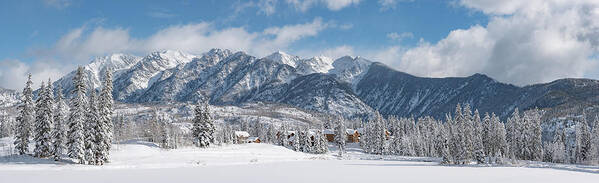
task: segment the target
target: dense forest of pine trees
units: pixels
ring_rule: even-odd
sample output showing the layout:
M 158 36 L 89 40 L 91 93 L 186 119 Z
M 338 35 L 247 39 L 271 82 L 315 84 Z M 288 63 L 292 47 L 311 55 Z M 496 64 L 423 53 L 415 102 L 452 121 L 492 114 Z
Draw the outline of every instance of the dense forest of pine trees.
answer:
M 61 86 L 52 87 L 52 82 L 42 83 L 38 91 L 36 99 L 34 103 L 31 74 L 23 91 L 23 96 L 18 107 L 19 114 L 16 118 L 15 139 L 14 143 L 17 153 L 23 155 L 30 153 L 29 144 L 32 140 L 35 145 L 32 155 L 39 158 L 52 158 L 57 161 L 67 156 L 77 163 L 95 165 L 102 165 L 109 161 L 108 157 L 112 140 L 112 87 L 111 72 L 106 70 L 106 79 L 103 85 L 103 89 L 99 95 L 94 89 L 87 89 L 84 80 L 83 70 L 80 66 L 73 80 L 75 86 L 70 101 L 70 106 L 65 103 Z
M 364 131 L 360 140 L 361 145 L 366 152 L 374 154 L 391 154 L 409 156 L 441 157 L 443 163 L 448 164 L 490 163 L 494 164 L 509 163 L 516 160 L 526 160 L 562 163 L 599 164 L 599 119 L 594 120 L 592 131 L 585 120 L 576 123 L 575 132 L 571 134 L 566 133 L 564 128 L 557 129 L 553 141 L 542 141 L 542 134 L 541 121 L 542 111 L 535 109 L 527 111 L 521 115 L 516 108 L 511 117 L 504 123 L 494 114 L 485 113 L 482 118 L 476 109 L 473 114 L 469 104 L 462 107 L 458 104 L 454 116 L 447 115 L 445 122 L 426 117 L 416 119 L 412 118 L 400 118 L 392 117 L 385 119 L 378 115 L 364 124 Z M 385 131 L 392 135 L 386 136 Z

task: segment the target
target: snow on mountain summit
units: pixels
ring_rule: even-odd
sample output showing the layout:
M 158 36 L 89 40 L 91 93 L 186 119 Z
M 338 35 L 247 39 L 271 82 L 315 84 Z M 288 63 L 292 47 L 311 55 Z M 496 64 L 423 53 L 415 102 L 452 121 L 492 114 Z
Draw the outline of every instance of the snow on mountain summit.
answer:
M 151 86 L 158 78 L 162 77 L 162 71 L 173 68 L 181 64 L 187 63 L 196 58 L 196 56 L 179 51 L 166 50 L 164 51 L 154 52 L 146 56 L 140 61 L 124 73 L 114 79 L 115 98 L 122 100 L 134 93 L 147 88 Z
M 344 56 L 335 60 L 332 64 L 333 68 L 329 72 L 329 74 L 335 74 L 339 80 L 347 82 L 352 84 L 352 87 L 354 87 L 358 80 L 359 81 L 361 76 L 367 71 L 369 67 L 373 62 L 365 59 L 361 57 Z
M 277 51 L 268 56 L 267 56 L 263 58 L 267 59 L 285 64 L 290 66 L 295 67 L 297 66 L 297 62 L 301 60 L 298 56 L 293 56 L 281 51 Z

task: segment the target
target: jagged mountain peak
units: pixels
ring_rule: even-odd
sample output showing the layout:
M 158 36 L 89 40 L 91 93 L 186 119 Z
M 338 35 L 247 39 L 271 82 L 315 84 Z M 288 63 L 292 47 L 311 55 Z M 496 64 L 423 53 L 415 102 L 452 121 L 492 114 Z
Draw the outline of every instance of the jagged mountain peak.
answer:
M 333 64 L 333 59 L 330 58 L 325 56 L 317 56 L 307 59 L 302 59 L 296 67 L 297 70 L 303 74 L 322 73 L 328 73 L 333 67 L 332 62 Z
M 294 67 L 296 67 L 298 63 L 301 59 L 297 56 L 291 55 L 286 53 L 282 51 L 277 51 L 263 58 L 278 62 Z
M 144 61 L 166 60 L 173 61 L 174 61 L 173 64 L 179 64 L 183 62 L 187 62 L 192 60 L 192 59 L 196 57 L 196 56 L 177 50 L 161 50 L 163 51 L 158 51 L 152 52 L 143 58 Z
M 328 72 L 331 74 L 335 74 L 339 80 L 353 84 L 352 87 L 354 87 L 358 80 L 359 82 L 361 76 L 367 71 L 369 67 L 373 62 L 365 59 L 361 57 L 343 56 L 333 61 L 332 66 L 333 68 Z
M 103 71 L 108 68 L 109 68 L 114 71 L 117 70 L 125 69 L 138 62 L 141 58 L 130 54 L 117 53 L 104 56 L 102 56 L 93 58 L 90 63 L 84 66 L 84 68 L 93 72 L 99 72 Z
M 230 56 L 232 53 L 233 52 L 228 49 L 213 48 L 204 54 L 204 56 L 213 57 L 221 57 L 221 58 Z

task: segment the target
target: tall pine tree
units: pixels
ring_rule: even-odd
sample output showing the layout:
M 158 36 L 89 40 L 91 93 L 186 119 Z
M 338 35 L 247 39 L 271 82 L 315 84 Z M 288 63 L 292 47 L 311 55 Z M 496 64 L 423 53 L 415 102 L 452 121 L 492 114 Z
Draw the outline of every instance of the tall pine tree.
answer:
M 112 73 L 110 69 L 106 69 L 105 78 L 104 77 L 103 87 L 100 94 L 98 110 L 99 110 L 99 117 L 101 124 L 99 125 L 99 129 L 97 129 L 100 134 L 97 140 L 100 148 L 103 148 L 98 151 L 99 158 L 103 164 L 103 162 L 108 162 L 108 158 L 112 143 L 114 127 L 112 119 L 113 111 L 113 98 L 112 94 L 113 88 Z
M 49 157 L 53 155 L 52 148 L 53 112 L 52 113 L 53 104 L 53 100 L 51 88 L 51 84 L 49 83 L 48 87 L 45 86 L 43 82 L 39 90 L 38 97 L 36 104 L 35 134 L 34 139 L 36 143 L 33 156 L 43 158 Z
M 599 119 L 596 115 L 593 124 L 593 126 L 591 134 L 591 146 L 590 153 L 589 153 L 592 160 L 592 163 L 599 163 Z
M 339 149 L 339 156 L 342 158 L 345 152 L 345 147 L 346 143 L 345 143 L 347 138 L 346 135 L 346 131 L 345 122 L 340 116 L 336 118 L 335 131 L 334 130 L 335 134 L 334 139 L 336 144 Z
M 193 120 L 192 134 L 194 139 L 194 144 L 199 147 L 206 147 L 213 143 L 214 143 L 214 132 L 215 128 L 208 109 L 208 104 L 204 103 L 195 107 L 195 116 Z
M 62 92 L 62 88 L 60 84 L 56 87 L 55 103 L 54 110 L 54 126 L 52 134 L 53 142 L 53 156 L 56 161 L 60 160 L 63 153 L 65 153 L 65 140 L 66 135 L 65 122 L 65 116 L 67 105 L 63 100 L 64 98 Z
M 79 67 L 73 79 L 73 83 L 74 89 L 72 92 L 72 97 L 70 101 L 70 110 L 68 122 L 67 144 L 68 150 L 68 156 L 72 158 L 82 164 L 85 163 L 84 148 L 84 129 L 87 99 L 86 101 L 86 89 L 84 81 L 83 68 Z
M 88 103 L 87 112 L 85 116 L 84 133 L 85 131 L 84 146 L 84 152 L 85 160 L 86 164 L 98 164 L 98 160 L 96 156 L 97 152 L 100 148 L 98 146 L 98 133 L 97 131 L 100 121 L 98 117 L 98 113 L 96 97 L 96 92 L 91 88 Z M 104 142 L 99 142 L 102 143 Z
M 21 102 L 18 108 L 19 112 L 18 116 L 16 118 L 16 124 L 17 122 L 16 131 L 16 135 L 14 143 L 17 153 L 21 155 L 27 154 L 29 151 L 28 147 L 29 147 L 30 138 L 32 135 L 32 125 L 34 121 L 34 113 L 33 92 L 31 88 L 32 83 L 31 78 L 31 74 L 29 74 L 28 79 L 22 93 Z

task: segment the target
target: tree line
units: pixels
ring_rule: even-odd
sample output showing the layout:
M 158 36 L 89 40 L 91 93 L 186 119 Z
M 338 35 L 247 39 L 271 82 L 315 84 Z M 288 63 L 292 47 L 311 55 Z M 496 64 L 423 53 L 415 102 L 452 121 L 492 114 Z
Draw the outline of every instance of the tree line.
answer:
M 565 163 L 594 164 L 599 163 L 599 118 L 594 121 L 591 129 L 585 119 L 575 121 L 574 133 L 567 133 L 565 126 L 555 130 L 553 141 L 542 141 L 541 117 L 543 112 L 537 109 L 528 110 L 522 114 L 516 108 L 506 122 L 502 122 L 495 114 L 484 113 L 482 119 L 477 109 L 473 112 L 467 103 L 463 108 L 458 104 L 453 116 L 447 114 L 444 122 L 431 117 L 411 118 L 397 118 L 393 116 L 385 119 L 378 113 L 374 117 L 363 124 L 364 131 L 360 139 L 360 145 L 367 153 L 378 154 L 389 154 L 409 156 L 441 157 L 444 164 L 495 163 L 499 164 L 512 162 L 516 160 L 526 160 Z

